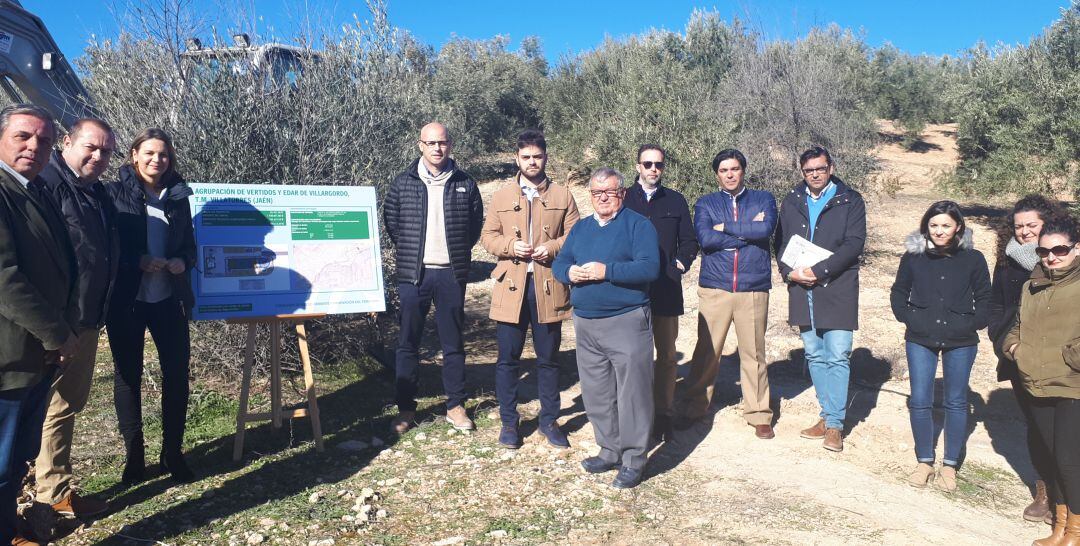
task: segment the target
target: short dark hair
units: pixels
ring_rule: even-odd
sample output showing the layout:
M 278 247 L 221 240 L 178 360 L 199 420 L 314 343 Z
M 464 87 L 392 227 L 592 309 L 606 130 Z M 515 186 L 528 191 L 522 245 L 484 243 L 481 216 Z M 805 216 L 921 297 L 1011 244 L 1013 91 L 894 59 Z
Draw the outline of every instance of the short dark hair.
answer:
M 747 165 L 747 161 L 743 153 L 736 149 L 731 148 L 720 151 L 716 154 L 711 163 L 713 174 L 717 171 L 721 162 L 731 159 L 737 160 L 743 170 L 745 170 Z
M 103 120 L 95 118 L 80 118 L 72 124 L 67 135 L 73 139 L 77 137 L 82 130 L 87 126 L 94 126 L 114 136 L 115 134 L 113 129 L 108 123 Z
M 667 153 L 663 148 L 656 144 L 646 143 L 639 146 L 637 153 L 637 161 L 640 162 L 642 154 L 647 151 L 654 150 L 660 152 L 664 159 L 666 160 Z
M 534 146 L 540 148 L 545 154 L 547 150 L 546 140 L 544 134 L 540 130 L 534 129 L 527 129 L 519 134 L 517 138 L 517 149 L 520 150 L 527 147 Z
M 962 238 L 966 229 L 966 223 L 959 206 L 956 202 L 949 200 L 942 200 L 934 203 L 928 208 L 922 217 L 919 227 L 920 233 L 925 236 L 928 234 L 928 225 L 931 218 L 938 215 L 944 214 L 950 216 L 957 224 L 957 229 L 952 241 L 949 243 L 954 243 L 959 242 Z
M 799 161 L 800 168 L 812 159 L 824 156 L 828 166 L 832 166 L 833 162 L 830 153 L 823 147 L 814 145 L 800 154 Z
M 1074 244 L 1080 241 L 1080 228 L 1078 228 L 1077 222 L 1071 216 L 1065 215 L 1063 216 L 1058 216 L 1046 221 L 1040 234 L 1040 238 L 1049 235 L 1063 235 L 1067 237 L 1070 243 Z

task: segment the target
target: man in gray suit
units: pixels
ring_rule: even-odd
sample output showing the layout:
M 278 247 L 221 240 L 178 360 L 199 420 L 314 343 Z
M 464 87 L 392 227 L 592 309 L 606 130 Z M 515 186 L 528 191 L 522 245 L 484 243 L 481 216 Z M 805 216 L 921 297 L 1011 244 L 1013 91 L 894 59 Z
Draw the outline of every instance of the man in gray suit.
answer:
M 63 366 L 75 353 L 77 338 L 73 329 L 75 258 L 64 222 L 38 176 L 47 163 L 57 133 L 50 113 L 39 107 L 18 103 L 0 110 L 0 544 L 33 544 L 17 533 L 16 501 L 27 467 L 26 462 L 37 455 L 51 380 L 57 366 Z

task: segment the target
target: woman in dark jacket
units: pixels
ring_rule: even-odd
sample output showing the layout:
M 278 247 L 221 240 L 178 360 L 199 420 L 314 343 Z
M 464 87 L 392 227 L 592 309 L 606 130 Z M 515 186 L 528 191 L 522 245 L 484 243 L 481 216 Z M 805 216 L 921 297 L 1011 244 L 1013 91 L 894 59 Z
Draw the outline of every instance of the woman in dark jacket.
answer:
M 1042 229 L 1046 222 L 1066 214 L 1060 205 L 1040 195 L 1029 195 L 1018 201 L 998 230 L 998 249 L 992 284 L 989 329 L 989 334 L 998 356 L 998 381 L 1011 381 L 1014 395 L 1024 417 L 1027 428 L 1027 445 L 1037 479 L 1032 503 L 1023 511 L 1023 518 L 1030 521 L 1044 521 L 1050 517 L 1050 511 L 1044 478 L 1052 464 L 1051 456 L 1045 449 L 1032 420 L 1031 409 L 1032 399 L 1023 386 L 1015 362 L 1003 356 L 1001 344 L 1014 321 L 1020 300 L 1022 287 L 1039 261 L 1035 251 Z
M 196 249 L 188 197 L 193 193 L 176 170 L 175 153 L 170 136 L 160 129 L 150 128 L 137 135 L 129 149 L 129 163 L 120 168 L 118 183 L 109 186 L 116 207 L 121 249 L 119 271 L 107 318 L 107 329 L 115 365 L 114 402 L 127 457 L 122 479 L 126 484 L 144 480 L 144 445 L 142 427 L 141 389 L 145 330 L 149 329 L 156 346 L 162 371 L 162 419 L 163 437 L 160 461 L 162 470 L 181 482 L 192 482 L 194 477 L 184 460 L 181 450 L 188 404 L 190 345 L 188 322 L 193 301 L 188 271 L 195 265 Z
M 919 231 L 909 236 L 906 242 L 907 251 L 902 258 L 891 292 L 891 304 L 894 316 L 906 326 L 905 339 L 911 389 L 909 403 L 910 417 L 918 466 L 908 479 L 912 486 L 923 487 L 933 478 L 935 428 L 932 415 L 935 378 L 939 354 L 943 369 L 945 418 L 944 430 L 945 444 L 943 463 L 936 482 L 941 489 L 952 492 L 956 487 L 956 470 L 962 458 L 967 431 L 969 378 L 979 343 L 977 331 L 987 326 L 990 297 L 990 279 L 987 264 L 982 254 L 973 248 L 971 232 L 967 230 L 958 205 L 951 201 L 940 201 L 931 205 L 922 218 Z

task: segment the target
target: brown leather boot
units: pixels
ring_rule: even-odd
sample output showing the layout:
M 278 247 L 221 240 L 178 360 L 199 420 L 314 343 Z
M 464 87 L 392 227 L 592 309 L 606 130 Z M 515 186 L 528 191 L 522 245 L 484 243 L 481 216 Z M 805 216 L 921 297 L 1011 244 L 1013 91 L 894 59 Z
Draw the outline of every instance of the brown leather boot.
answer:
M 1036 491 L 1032 502 L 1023 510 L 1023 518 L 1028 521 L 1035 522 L 1043 521 L 1046 517 L 1050 510 L 1045 481 L 1039 480 L 1036 483 Z
M 1057 543 L 1057 546 L 1080 546 L 1080 515 L 1074 513 L 1070 510 L 1068 510 L 1067 521 L 1065 526 L 1063 539 Z
M 1054 514 L 1055 516 L 1053 528 L 1051 535 L 1045 538 L 1033 541 L 1032 546 L 1060 546 L 1065 536 L 1065 528 L 1069 515 L 1067 506 L 1063 504 L 1054 505 Z

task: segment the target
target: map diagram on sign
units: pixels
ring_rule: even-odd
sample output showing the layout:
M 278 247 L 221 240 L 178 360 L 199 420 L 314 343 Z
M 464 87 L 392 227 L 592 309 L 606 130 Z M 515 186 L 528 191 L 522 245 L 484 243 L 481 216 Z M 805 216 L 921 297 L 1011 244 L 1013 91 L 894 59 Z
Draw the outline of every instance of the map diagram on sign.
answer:
M 352 291 L 378 289 L 378 282 L 375 273 L 378 269 L 377 260 L 374 246 L 371 239 L 312 243 L 294 243 L 292 249 L 293 270 L 311 283 L 314 292 Z

